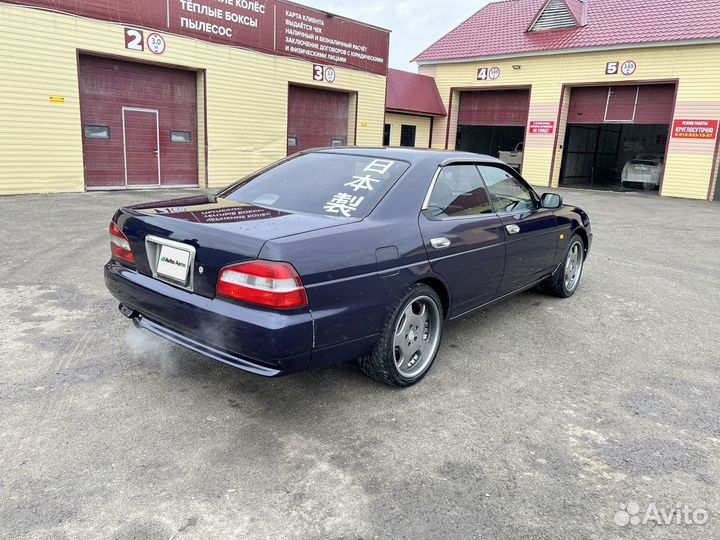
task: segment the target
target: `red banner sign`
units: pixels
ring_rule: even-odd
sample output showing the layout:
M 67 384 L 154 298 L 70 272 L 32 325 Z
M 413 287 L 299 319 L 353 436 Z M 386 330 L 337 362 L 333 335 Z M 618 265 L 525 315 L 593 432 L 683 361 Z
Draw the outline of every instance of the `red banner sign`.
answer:
M 336 65 L 383 75 L 387 74 L 390 32 L 282 0 L 146 0 L 135 2 L 118 0 L 7 0 L 12 3 L 45 8 L 57 11 L 106 21 L 155 29 L 163 32 L 196 38 L 215 43 L 241 47 L 279 55 L 297 57 L 324 64 Z
M 719 122 L 716 120 L 675 120 L 673 126 L 672 138 L 703 139 L 714 140 L 717 135 Z
M 555 130 L 555 121 L 531 121 L 530 123 L 529 130 L 530 134 L 542 134 L 547 135 L 554 134 Z

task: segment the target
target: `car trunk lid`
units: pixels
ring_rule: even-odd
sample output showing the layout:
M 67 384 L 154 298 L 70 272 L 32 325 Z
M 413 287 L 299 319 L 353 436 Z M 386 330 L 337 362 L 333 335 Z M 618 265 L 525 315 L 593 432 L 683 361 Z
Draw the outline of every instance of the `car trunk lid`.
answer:
M 214 297 L 218 274 L 223 267 L 257 258 L 264 244 L 270 240 L 346 224 L 350 221 L 326 216 L 279 211 L 219 198 L 211 195 L 127 207 L 118 211 L 114 220 L 127 236 L 136 259 L 138 271 L 142 273 L 210 298 Z

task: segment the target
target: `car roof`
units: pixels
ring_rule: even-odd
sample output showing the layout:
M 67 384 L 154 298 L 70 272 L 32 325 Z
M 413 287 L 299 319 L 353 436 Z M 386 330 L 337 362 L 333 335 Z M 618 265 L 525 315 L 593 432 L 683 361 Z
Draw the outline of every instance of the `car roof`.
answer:
M 422 161 L 434 161 L 441 165 L 456 162 L 471 161 L 475 162 L 502 163 L 499 159 L 486 155 L 468 152 L 430 149 L 383 147 L 332 147 L 330 148 L 320 148 L 308 150 L 304 153 L 324 153 L 366 156 L 396 160 L 407 161 L 411 163 L 416 163 Z

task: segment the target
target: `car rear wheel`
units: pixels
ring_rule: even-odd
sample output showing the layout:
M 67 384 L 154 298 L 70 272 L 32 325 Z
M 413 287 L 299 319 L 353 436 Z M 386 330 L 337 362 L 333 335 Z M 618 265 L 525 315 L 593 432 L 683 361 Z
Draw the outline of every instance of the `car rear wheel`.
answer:
M 402 387 L 410 386 L 420 381 L 430 369 L 438 352 L 442 336 L 443 324 L 442 305 L 438 296 L 432 288 L 423 284 L 415 284 L 394 305 L 385 321 L 377 344 L 371 353 L 359 359 L 359 366 L 366 375 L 386 384 Z
M 582 238 L 578 235 L 573 235 L 570 240 L 569 245 L 564 261 L 557 271 L 555 275 L 551 278 L 543 289 L 552 294 L 561 298 L 570 298 L 576 291 L 580 282 L 584 265 L 585 257 L 585 246 Z

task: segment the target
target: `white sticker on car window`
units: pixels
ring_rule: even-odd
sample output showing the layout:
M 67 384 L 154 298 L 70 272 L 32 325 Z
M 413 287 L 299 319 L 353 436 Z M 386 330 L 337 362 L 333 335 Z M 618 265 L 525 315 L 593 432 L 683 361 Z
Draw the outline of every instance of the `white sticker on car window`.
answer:
M 353 176 L 353 181 L 344 184 L 345 186 L 352 187 L 354 192 L 362 190 L 374 191 L 373 182 L 378 183 L 381 181 L 368 175 L 364 176 Z
M 353 193 L 362 192 L 373 192 L 387 177 L 385 176 L 396 163 L 394 160 L 374 159 L 362 169 L 363 174 L 352 176 L 352 180 L 343 185 L 352 188 Z M 341 192 L 332 197 L 324 206 L 325 213 L 340 215 L 346 217 L 351 217 L 353 212 L 357 210 L 365 199 L 365 197 Z M 362 166 L 359 162 L 357 165 Z
M 379 159 L 375 159 L 365 168 L 363 172 L 372 173 L 376 173 L 382 175 L 388 172 L 388 171 L 395 163 L 394 161 Z
M 325 204 L 324 209 L 326 212 L 334 214 L 340 214 L 346 217 L 351 217 L 352 213 L 362 204 L 364 197 L 351 195 L 346 193 L 338 193 L 329 201 Z

